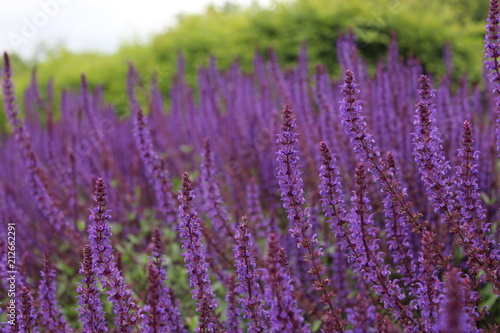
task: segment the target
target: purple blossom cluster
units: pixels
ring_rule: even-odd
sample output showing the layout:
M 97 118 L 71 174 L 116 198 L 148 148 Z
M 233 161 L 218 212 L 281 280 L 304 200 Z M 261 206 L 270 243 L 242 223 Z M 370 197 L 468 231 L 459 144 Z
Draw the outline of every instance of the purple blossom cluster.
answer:
M 247 72 L 236 62 L 227 69 L 219 69 L 214 57 L 198 72 L 196 89 L 187 84 L 182 54 L 169 93 L 161 90 L 157 73 L 143 78 L 130 63 L 125 95 L 130 109 L 129 116 L 119 117 L 114 106 L 106 102 L 104 87 L 91 87 L 83 75 L 80 89 L 55 92 L 51 80 L 46 87 L 38 82 L 35 71 L 19 105 L 13 81 L 13 65 L 5 53 L 2 74 L 3 102 L 7 129 L 0 124 L 0 272 L 1 332 L 201 332 L 205 333 L 282 332 L 289 333 L 330 332 L 498 332 L 500 328 L 500 200 L 499 194 L 500 106 L 500 9 L 498 0 L 491 0 L 486 32 L 484 85 L 472 85 L 465 76 L 457 83 L 451 79 L 453 52 L 445 46 L 446 77 L 436 80 L 415 59 L 403 60 L 394 36 L 385 59 L 372 69 L 358 53 L 354 34 L 343 34 L 336 44 L 342 78 L 332 78 L 321 64 L 310 74 L 306 44 L 300 47 L 297 67 L 283 69 L 273 49 L 268 57 L 256 53 L 253 71 Z M 7 321 L 9 263 L 14 255 L 16 272 L 14 321 Z M 11 254 L 5 237 L 12 223 L 16 226 L 15 254 Z

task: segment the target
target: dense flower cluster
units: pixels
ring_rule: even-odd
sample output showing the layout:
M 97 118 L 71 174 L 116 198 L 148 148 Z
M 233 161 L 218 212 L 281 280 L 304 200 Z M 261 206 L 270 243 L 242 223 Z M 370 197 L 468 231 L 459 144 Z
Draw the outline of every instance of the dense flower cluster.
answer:
M 167 110 L 159 74 L 142 78 L 130 63 L 125 98 L 130 114 L 119 118 L 113 105 L 107 104 L 103 87 L 92 87 L 82 74 L 80 89 L 62 91 L 59 105 L 51 81 L 44 90 L 34 73 L 19 107 L 12 79 L 12 63 L 5 53 L 2 76 L 4 110 L 10 130 L 0 124 L 0 303 L 0 332 L 144 332 L 261 333 L 358 332 L 497 332 L 500 328 L 500 199 L 499 195 L 500 107 L 500 7 L 498 0 L 491 0 L 486 32 L 484 85 L 471 85 L 466 77 L 454 83 L 451 49 L 445 48 L 446 76 L 434 82 L 415 58 L 404 61 L 393 36 L 386 61 L 380 61 L 372 72 L 358 53 L 354 34 L 342 34 L 336 46 L 343 78 L 331 78 L 322 64 L 310 75 L 306 45 L 300 47 L 297 66 L 283 70 L 273 49 L 266 63 L 262 54 L 255 55 L 253 72 L 246 71 L 236 62 L 226 70 L 220 70 L 214 57 L 198 73 L 197 92 L 187 84 L 182 54 L 171 86 Z M 12 231 L 16 234 L 15 252 L 11 246 Z M 8 278 L 15 273 L 15 284 Z

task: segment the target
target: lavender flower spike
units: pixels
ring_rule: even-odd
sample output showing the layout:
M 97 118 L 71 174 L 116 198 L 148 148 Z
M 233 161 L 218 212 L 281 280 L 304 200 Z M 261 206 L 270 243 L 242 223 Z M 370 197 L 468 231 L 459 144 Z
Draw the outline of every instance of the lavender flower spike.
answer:
M 83 261 L 79 272 L 83 277 L 82 282 L 78 284 L 77 292 L 79 293 L 78 298 L 79 309 L 78 310 L 80 319 L 83 324 L 83 333 L 103 333 L 108 332 L 108 330 L 104 316 L 103 305 L 99 296 L 99 291 L 93 270 L 92 253 L 92 249 L 88 243 L 84 248 Z
M 49 250 L 46 248 L 44 255 L 44 268 L 41 272 L 42 279 L 39 288 L 39 307 L 41 326 L 50 331 L 67 332 L 71 331 L 65 320 L 56 299 L 56 275 L 50 257 Z
M 196 331 L 202 333 L 222 332 L 215 310 L 218 306 L 215 296 L 213 292 L 208 271 L 208 266 L 205 256 L 205 249 L 202 243 L 202 233 L 200 223 L 200 219 L 193 205 L 194 193 L 191 180 L 188 173 L 184 173 L 182 183 L 182 189 L 179 196 L 180 207 L 179 208 L 179 231 L 182 242 L 183 253 L 185 265 L 189 276 L 189 284 L 192 289 L 193 299 L 197 300 L 197 311 L 199 315 L 199 322 Z
M 492 85 L 493 93 L 497 109 L 496 112 L 496 129 L 497 151 L 500 155 L 500 15 L 499 0 L 491 0 L 489 10 L 488 23 L 486 27 L 487 32 L 485 38 L 485 68 L 488 72 L 488 76 Z
M 302 206 L 305 203 L 302 178 L 300 169 L 298 151 L 294 148 L 298 143 L 298 134 L 294 132 L 296 120 L 288 104 L 282 113 L 282 133 L 278 135 L 277 143 L 279 144 L 279 149 L 277 153 L 277 160 L 279 164 L 278 169 L 278 178 L 281 194 L 281 198 L 289 220 L 295 223 L 301 223 L 305 216 Z M 300 233 L 293 233 L 294 237 L 297 237 L 299 243 L 301 242 Z M 300 229 L 298 225 L 294 225 L 295 229 Z
M 466 308 L 463 280 L 460 276 L 460 272 L 456 269 L 452 269 L 451 271 L 447 272 L 445 286 L 446 291 L 441 300 L 441 309 L 435 330 L 437 332 L 445 333 L 460 332 L 479 332 L 481 331 L 471 326 L 468 312 Z
M 494 240 L 489 234 L 491 231 L 490 224 L 486 219 L 486 211 L 482 204 L 477 176 L 478 172 L 478 162 L 479 152 L 473 150 L 473 136 L 470 122 L 466 121 L 463 124 L 463 134 L 460 148 L 458 154 L 461 163 L 456 169 L 456 177 L 458 185 L 457 196 L 457 200 L 460 204 L 461 209 L 460 214 L 461 220 L 458 225 L 461 237 L 458 241 L 458 245 L 463 246 L 467 255 L 467 261 L 471 268 L 470 273 L 473 277 L 483 271 L 481 279 L 491 283 L 493 288 L 493 292 L 500 295 L 500 282 L 498 270 L 500 266 L 500 251 L 498 250 Z
M 319 187 L 321 199 L 320 199 L 322 208 L 330 226 L 336 237 L 342 251 L 346 251 L 349 247 L 349 252 L 352 252 L 354 246 L 350 241 L 346 233 L 345 227 L 347 223 L 347 213 L 341 181 L 340 174 L 336 165 L 335 155 L 331 153 L 330 149 L 325 142 L 321 142 L 320 147 L 322 162 L 320 168 L 320 178 L 321 182 Z
M 413 155 L 422 179 L 426 188 L 426 192 L 433 207 L 437 214 L 441 214 L 442 222 L 453 222 L 454 218 L 452 214 L 453 210 L 454 201 L 451 194 L 450 181 L 447 174 L 450 169 L 450 165 L 445 158 L 439 132 L 436 125 L 435 111 L 435 105 L 432 101 L 435 95 L 435 91 L 432 87 L 427 77 L 422 75 L 419 81 L 420 88 L 419 93 L 421 98 L 417 106 L 414 124 L 415 124 L 415 133 L 413 133 Z
M 380 247 L 379 248 L 375 225 L 371 212 L 370 201 L 366 195 L 367 191 L 367 183 L 364 165 L 361 161 L 356 167 L 355 176 L 355 190 L 352 197 L 352 210 L 349 217 L 350 225 L 350 234 L 351 240 L 355 247 L 354 252 L 361 255 L 355 257 L 352 262 L 352 266 L 355 271 L 361 274 L 363 279 L 380 298 L 380 300 L 384 307 L 394 315 L 395 319 L 409 331 L 415 331 L 417 324 L 406 304 L 402 302 L 406 297 L 396 280 L 391 280 L 389 277 L 391 273 L 383 260 L 383 253 L 379 251 Z
M 107 202 L 106 197 L 106 187 L 102 178 L 96 180 L 94 200 L 95 204 L 88 219 L 92 222 L 88 230 L 90 235 L 90 244 L 92 249 L 93 261 L 93 270 L 96 277 L 100 279 L 102 286 L 107 289 L 108 299 L 113 305 L 115 314 L 117 314 L 116 323 L 122 332 L 127 332 L 132 328 L 137 327 L 141 314 L 137 307 L 130 290 L 120 271 L 118 270 L 110 241 L 112 235 L 110 230 L 109 221 L 111 217 L 110 211 L 106 209 Z
M 39 332 L 38 326 L 36 326 L 36 321 L 37 317 L 36 312 L 33 306 L 33 300 L 29 290 L 26 286 L 21 291 L 20 301 L 21 309 L 20 314 L 17 319 L 19 323 L 20 332 L 27 333 L 35 333 Z
M 154 247 L 153 254 L 148 264 L 148 284 L 147 303 L 143 310 L 145 314 L 143 329 L 143 333 L 158 333 L 163 332 L 182 333 L 186 332 L 182 324 L 178 301 L 171 289 L 165 286 L 166 279 L 166 275 L 162 253 L 163 253 L 159 231 L 156 227 L 153 231 L 153 243 Z
M 244 216 L 238 226 L 235 236 L 235 243 L 234 251 L 236 262 L 235 266 L 238 276 L 239 282 L 237 290 L 243 296 L 240 300 L 244 313 L 244 318 L 249 320 L 248 329 L 248 333 L 253 333 L 264 332 L 268 330 L 268 313 L 264 310 L 262 302 L 263 298 L 260 291 L 260 286 L 257 281 L 255 257 L 252 253 L 252 245 L 251 236 L 248 227 L 248 218 Z
M 421 331 L 432 331 L 439 313 L 439 292 L 442 288 L 442 283 L 439 279 L 439 272 L 436 266 L 439 261 L 438 256 L 443 251 L 443 246 L 436 246 L 434 242 L 435 234 L 426 230 L 422 234 L 422 249 L 419 258 L 419 264 L 417 278 L 420 282 L 410 288 L 410 295 L 416 298 L 410 302 L 410 307 L 420 312 L 420 321 L 423 328 Z
M 304 197 L 303 184 L 299 162 L 298 152 L 295 147 L 298 142 L 298 134 L 293 131 L 296 128 L 295 119 L 289 106 L 286 106 L 282 113 L 282 133 L 278 135 L 277 141 L 279 148 L 277 153 L 278 171 L 278 180 L 281 193 L 281 200 L 286 211 L 288 220 L 292 225 L 290 232 L 296 240 L 298 247 L 303 248 L 306 252 L 304 259 L 310 267 L 308 272 L 315 278 L 313 287 L 321 293 L 321 301 L 329 307 L 324 317 L 324 329 L 334 331 L 342 332 L 345 325 L 344 320 L 340 317 L 341 310 L 334 307 L 332 299 L 336 294 L 329 289 L 329 278 L 322 275 L 325 269 L 319 258 L 323 255 L 322 249 L 315 247 L 318 243 L 317 239 L 317 235 L 310 235 L 311 224 L 309 220 L 309 209 L 304 209 L 303 205 L 305 201 Z
M 227 304 L 226 315 L 227 319 L 225 324 L 226 332 L 229 333 L 242 333 L 241 322 L 241 313 L 240 309 L 238 305 L 238 293 L 236 290 L 236 277 L 234 273 L 228 280 L 227 284 L 226 299 Z
M 287 261 L 286 255 L 283 248 L 280 248 L 278 238 L 275 233 L 271 233 L 268 239 L 268 266 L 266 270 L 265 278 L 267 283 L 266 288 L 266 298 L 270 304 L 270 318 L 272 325 L 271 333 L 289 332 L 306 333 L 310 332 L 308 325 L 304 323 L 304 319 L 301 314 L 293 294 L 293 289 L 292 280 L 288 272 Z
M 389 249 L 394 263 L 394 265 L 402 276 L 401 281 L 403 281 L 405 286 L 408 286 L 412 282 L 411 275 L 412 277 L 410 264 L 412 260 L 416 260 L 417 256 L 410 245 L 411 234 L 411 230 L 397 210 L 394 203 L 391 199 L 391 195 L 385 195 L 383 202 L 385 221 L 385 227 L 387 243 Z M 395 175 L 398 172 L 393 154 L 388 152 L 385 158 L 384 164 L 388 170 Z
M 340 103 L 340 112 L 342 119 L 341 123 L 344 127 L 345 133 L 349 136 L 350 140 L 354 145 L 354 150 L 363 160 L 368 160 L 374 163 L 374 159 L 378 159 L 380 156 L 380 149 L 375 145 L 375 141 L 372 134 L 368 130 L 362 111 L 362 102 L 356 97 L 361 93 L 355 81 L 352 71 L 347 70 L 345 76 L 344 84 L 342 87 L 342 91 L 344 98 Z M 376 168 L 375 164 L 373 167 Z
M 491 0 L 490 5 L 488 19 L 488 23 L 486 27 L 487 32 L 485 36 L 485 65 L 490 80 L 493 85 L 493 94 L 494 94 L 497 107 L 500 106 L 500 15 L 499 0 Z

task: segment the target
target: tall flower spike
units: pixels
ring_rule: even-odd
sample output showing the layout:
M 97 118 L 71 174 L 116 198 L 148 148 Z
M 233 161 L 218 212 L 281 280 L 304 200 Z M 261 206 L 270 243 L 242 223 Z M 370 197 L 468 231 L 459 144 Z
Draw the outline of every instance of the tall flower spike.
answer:
M 235 237 L 235 243 L 234 251 L 236 262 L 235 266 L 239 281 L 237 291 L 241 295 L 240 302 L 244 313 L 243 318 L 249 320 L 248 327 L 248 332 L 253 333 L 264 332 L 268 330 L 268 314 L 263 305 L 263 298 L 260 292 L 261 288 L 257 280 L 257 274 L 255 258 L 252 252 L 252 242 L 250 233 L 248 227 L 248 219 L 245 215 L 238 225 Z
M 221 332 L 220 325 L 215 310 L 218 306 L 212 287 L 208 270 L 208 265 L 205 258 L 205 249 L 202 243 L 202 236 L 200 220 L 193 204 L 194 196 L 191 180 L 188 173 L 184 173 L 182 181 L 182 190 L 180 191 L 179 198 L 180 205 L 179 210 L 179 221 L 180 219 L 179 231 L 182 244 L 184 260 L 188 275 L 193 299 L 197 300 L 197 311 L 199 316 L 198 325 L 196 332 L 204 333 Z
M 348 322 L 352 325 L 354 333 L 359 333 L 370 332 L 370 328 L 373 327 L 376 320 L 376 308 L 370 300 L 365 294 L 365 291 L 362 290 L 358 292 L 355 298 L 353 307 L 346 310 L 347 314 L 347 318 Z
M 372 134 L 368 131 L 366 122 L 364 121 L 362 102 L 356 97 L 361 93 L 355 81 L 353 73 L 349 70 L 347 70 L 345 76 L 344 84 L 342 87 L 342 93 L 344 94 L 344 98 L 340 103 L 340 112 L 342 119 L 342 123 L 346 132 L 354 146 L 354 150 L 361 157 L 368 160 L 377 159 L 380 155 L 379 148 L 375 145 L 375 141 Z
M 167 277 L 164 266 L 164 260 L 162 255 L 163 251 L 159 230 L 155 228 L 152 235 L 153 247 L 153 254 L 148 265 L 148 289 L 146 305 L 143 310 L 145 314 L 143 329 L 143 333 L 157 333 L 164 332 L 181 333 L 186 332 L 182 324 L 182 319 L 180 313 L 178 301 L 171 289 L 165 286 Z
M 320 178 L 321 182 L 319 187 L 321 199 L 320 199 L 322 208 L 330 226 L 335 235 L 342 250 L 346 251 L 349 247 L 349 251 L 353 251 L 354 247 L 346 233 L 345 227 L 347 223 L 347 212 L 345 206 L 344 193 L 343 195 L 340 174 L 336 165 L 335 156 L 331 153 L 330 149 L 325 142 L 320 142 L 320 150 L 322 158 L 320 169 Z
M 451 223 L 456 222 L 456 216 L 453 216 L 454 202 L 451 189 L 451 181 L 447 175 L 450 168 L 448 161 L 445 158 L 439 132 L 436 125 L 434 97 L 435 97 L 435 91 L 432 87 L 429 80 L 426 76 L 422 75 L 419 81 L 419 90 L 420 100 L 417 105 L 415 116 L 415 131 L 413 134 L 413 145 L 414 149 L 413 153 L 421 178 L 425 185 L 428 197 L 436 213 L 440 214 L 442 222 L 446 222 Z
M 420 320 L 424 332 L 432 331 L 439 313 L 439 293 L 442 288 L 442 283 L 439 279 L 439 272 L 436 267 L 436 262 L 439 262 L 438 256 L 444 248 L 441 246 L 436 246 L 434 242 L 435 234 L 427 230 L 422 233 L 422 249 L 419 258 L 420 265 L 416 274 L 417 283 L 409 288 L 409 292 L 411 296 L 416 297 L 410 303 L 411 308 L 419 311 L 421 317 Z
M 39 288 L 39 308 L 41 327 L 42 327 L 49 331 L 69 332 L 70 330 L 62 313 L 56 299 L 57 294 L 56 283 L 56 274 L 51 261 L 49 251 L 46 247 L 44 255 L 44 267 L 41 273 L 42 279 Z
M 346 271 L 346 259 L 352 262 L 361 254 L 354 251 L 355 247 L 346 231 L 348 224 L 348 219 L 340 175 L 336 162 L 335 156 L 325 142 L 320 142 L 321 163 L 320 168 L 320 183 L 319 188 L 320 200 L 323 211 L 328 223 L 334 234 L 337 242 L 333 259 L 333 270 L 335 277 L 333 278 L 334 288 L 339 293 L 335 301 L 338 306 L 344 307 L 347 301 L 348 289 L 346 285 L 347 278 Z
M 104 316 L 103 305 L 101 301 L 99 291 L 93 270 L 92 250 L 89 244 L 84 246 L 83 260 L 79 272 L 83 277 L 82 282 L 78 284 L 77 292 L 79 293 L 78 298 L 79 309 L 77 309 L 81 321 L 83 325 L 83 333 L 101 333 L 108 332 L 108 330 Z
M 148 276 L 147 304 L 144 308 L 145 317 L 143 331 L 147 332 L 155 333 L 167 330 L 166 329 L 166 322 L 160 319 L 161 313 L 164 309 L 160 308 L 159 302 L 161 298 L 166 295 L 161 295 L 163 290 L 160 281 L 160 273 L 158 269 L 153 262 L 150 261 L 147 266 Z
M 458 270 L 453 268 L 446 275 L 447 278 L 445 282 L 445 292 L 442 296 L 440 314 L 434 331 L 443 333 L 462 332 L 479 332 L 481 331 L 471 326 L 469 314 L 465 306 L 466 299 L 465 298 L 463 281 Z
M 403 301 L 406 297 L 397 282 L 398 281 L 389 279 L 391 273 L 383 261 L 383 255 L 379 248 L 375 225 L 371 211 L 370 202 L 366 195 L 367 193 L 367 184 L 364 164 L 360 162 L 356 168 L 355 175 L 355 190 L 352 197 L 352 210 L 349 217 L 350 225 L 349 225 L 351 241 L 355 246 L 354 252 L 359 254 L 352 263 L 352 267 L 380 298 L 381 302 L 387 310 L 391 312 L 401 325 L 405 327 L 411 331 L 417 327 L 416 322 L 408 308 Z
M 233 273 L 229 279 L 227 283 L 226 300 L 227 303 L 226 314 L 227 319 L 225 327 L 227 333 L 242 333 L 242 329 L 240 326 L 241 321 L 240 317 L 241 313 L 238 304 L 238 293 L 236 290 L 236 277 Z
M 473 136 L 470 122 L 466 121 L 463 124 L 463 134 L 460 148 L 458 154 L 461 163 L 456 169 L 456 177 L 458 185 L 457 198 L 461 208 L 461 220 L 458 225 L 461 236 L 458 244 L 463 246 L 467 255 L 467 261 L 471 268 L 471 275 L 474 276 L 482 271 L 486 274 L 481 275 L 481 279 L 491 283 L 496 294 L 500 294 L 500 280 L 498 277 L 498 267 L 500 267 L 500 252 L 497 248 L 493 237 L 489 236 L 491 231 L 490 224 L 486 219 L 486 211 L 482 205 L 481 200 L 477 176 L 478 172 L 478 158 L 479 152 L 473 150 Z
M 306 251 L 304 259 L 309 265 L 309 272 L 315 279 L 313 287 L 321 293 L 321 301 L 329 307 L 324 317 L 324 330 L 343 331 L 345 324 L 343 320 L 340 316 L 340 310 L 335 308 L 333 304 L 333 298 L 336 294 L 329 289 L 329 278 L 323 275 L 324 267 L 319 258 L 323 255 L 322 249 L 317 248 L 317 235 L 309 235 L 311 226 L 309 219 L 309 210 L 302 207 L 305 202 L 304 196 L 303 185 L 299 163 L 298 152 L 295 147 L 298 143 L 298 134 L 293 131 L 296 128 L 295 119 L 289 106 L 286 106 L 282 113 L 282 133 L 278 135 L 277 141 L 279 148 L 277 153 L 278 171 L 278 180 L 281 193 L 281 200 L 286 211 L 288 220 L 292 225 L 290 232 L 295 239 L 298 246 Z
M 287 258 L 282 256 L 284 248 L 280 248 L 278 238 L 275 233 L 271 233 L 268 239 L 268 264 L 265 275 L 266 285 L 266 298 L 269 304 L 270 311 L 271 333 L 289 332 L 306 333 L 310 332 L 308 325 L 304 323 L 304 319 L 294 297 L 293 282 L 288 272 L 287 262 Z
M 412 272 L 411 263 L 417 257 L 410 244 L 411 230 L 409 226 L 405 223 L 397 209 L 389 194 L 386 194 L 383 200 L 385 224 L 386 239 L 391 256 L 398 273 L 402 275 L 401 279 L 406 287 L 411 283 Z M 396 176 L 396 166 L 394 157 L 392 153 L 388 151 L 384 163 L 387 169 Z
M 39 332 L 38 327 L 36 324 L 37 315 L 33 306 L 33 300 L 29 290 L 26 286 L 21 291 L 20 303 L 21 307 L 20 315 L 18 316 L 17 320 L 19 323 L 20 332 L 32 333 Z
M 499 0 L 491 0 L 488 19 L 488 23 L 486 27 L 487 32 L 485 39 L 485 68 L 488 73 L 488 76 L 492 85 L 494 100 L 495 98 L 496 112 L 496 129 L 497 152 L 500 157 L 500 24 L 500 15 Z
M 102 178 L 96 180 L 94 199 L 94 206 L 89 217 L 91 224 L 88 230 L 90 237 L 90 243 L 92 250 L 93 270 L 96 277 L 100 279 L 102 286 L 107 289 L 108 299 L 113 305 L 114 311 L 117 316 L 115 322 L 121 331 L 126 332 L 133 327 L 137 327 L 141 314 L 137 311 L 137 307 L 131 292 L 124 279 L 117 267 L 111 244 L 111 229 L 109 225 L 110 215 L 110 211 L 106 209 L 107 204 L 106 195 L 106 187 Z

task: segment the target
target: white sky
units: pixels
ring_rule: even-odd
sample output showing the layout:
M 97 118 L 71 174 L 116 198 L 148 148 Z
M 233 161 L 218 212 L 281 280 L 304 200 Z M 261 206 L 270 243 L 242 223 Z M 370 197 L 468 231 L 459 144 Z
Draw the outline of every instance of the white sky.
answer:
M 228 0 L 0 0 L 0 51 L 16 52 L 28 60 L 41 55 L 42 46 L 51 47 L 62 44 L 73 51 L 81 51 L 85 50 L 111 52 L 117 49 L 120 43 L 127 40 L 136 39 L 144 41 L 155 32 L 159 32 L 176 22 L 175 18 L 177 14 L 200 12 L 209 4 L 222 5 Z M 252 0 L 233 0 L 232 3 L 247 6 L 251 4 Z M 272 0 L 253 0 L 261 5 L 269 4 Z

